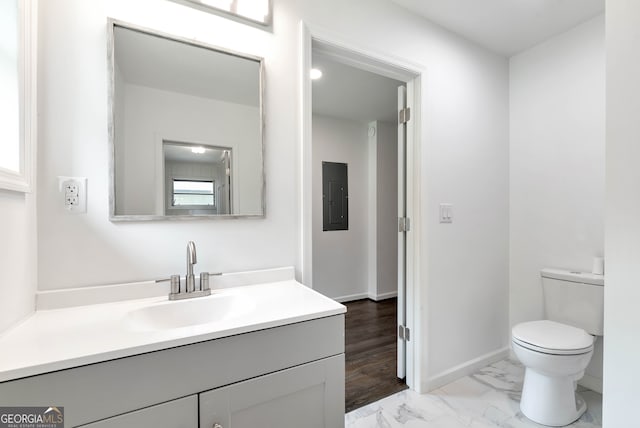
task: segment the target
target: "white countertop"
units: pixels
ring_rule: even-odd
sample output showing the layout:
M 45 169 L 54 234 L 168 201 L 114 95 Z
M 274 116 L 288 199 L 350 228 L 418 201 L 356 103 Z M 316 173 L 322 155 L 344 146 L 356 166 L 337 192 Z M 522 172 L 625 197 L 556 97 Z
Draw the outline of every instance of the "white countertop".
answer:
M 167 302 L 167 296 L 37 311 L 27 320 L 0 336 L 0 382 L 134 355 L 204 341 L 340 314 L 347 311 L 344 306 L 290 279 L 281 281 L 213 290 L 211 296 L 192 299 L 212 299 L 232 295 L 234 300 L 240 307 L 241 314 L 205 324 L 175 328 L 154 329 L 142 328 L 133 321 L 129 314 L 138 309 L 155 305 L 173 305 L 181 302 Z

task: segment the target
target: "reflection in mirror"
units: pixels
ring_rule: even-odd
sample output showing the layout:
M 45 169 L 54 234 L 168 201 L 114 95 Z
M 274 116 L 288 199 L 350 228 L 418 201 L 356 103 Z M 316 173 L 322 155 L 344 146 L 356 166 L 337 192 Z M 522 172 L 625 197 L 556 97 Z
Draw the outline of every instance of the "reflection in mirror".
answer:
M 164 209 L 165 215 L 178 215 L 201 214 L 218 215 L 231 214 L 231 164 L 232 147 L 217 147 L 195 144 L 164 141 L 163 146 L 164 192 L 166 192 Z
M 110 131 L 112 153 L 111 220 L 147 220 L 189 218 L 227 218 L 264 215 L 264 192 L 262 122 L 262 59 L 242 56 L 188 40 L 174 38 L 121 23 L 110 21 L 111 116 Z

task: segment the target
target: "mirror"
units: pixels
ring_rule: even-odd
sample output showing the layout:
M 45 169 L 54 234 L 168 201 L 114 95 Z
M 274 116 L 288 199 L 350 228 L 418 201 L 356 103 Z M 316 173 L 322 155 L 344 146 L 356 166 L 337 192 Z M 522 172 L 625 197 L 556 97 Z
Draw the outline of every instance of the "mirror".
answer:
M 115 21 L 109 21 L 110 115 L 109 131 L 111 152 L 110 220 L 156 220 L 168 219 L 264 217 L 262 89 L 263 62 L 260 58 L 242 55 L 198 42 L 175 37 Z
M 227 215 L 233 211 L 232 206 L 233 200 L 231 196 L 232 182 L 231 175 L 231 147 L 218 147 L 177 142 L 163 141 L 163 150 L 164 190 L 164 212 L 168 215 L 187 215 L 194 214 Z

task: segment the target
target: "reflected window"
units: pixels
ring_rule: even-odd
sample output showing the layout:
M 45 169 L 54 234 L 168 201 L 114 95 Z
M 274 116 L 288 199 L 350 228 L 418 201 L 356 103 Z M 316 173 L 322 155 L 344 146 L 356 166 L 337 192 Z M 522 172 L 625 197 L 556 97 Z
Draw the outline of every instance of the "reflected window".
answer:
M 197 180 L 189 180 L 173 179 L 173 206 L 178 207 L 183 207 L 187 206 L 192 207 L 215 207 L 215 181 Z

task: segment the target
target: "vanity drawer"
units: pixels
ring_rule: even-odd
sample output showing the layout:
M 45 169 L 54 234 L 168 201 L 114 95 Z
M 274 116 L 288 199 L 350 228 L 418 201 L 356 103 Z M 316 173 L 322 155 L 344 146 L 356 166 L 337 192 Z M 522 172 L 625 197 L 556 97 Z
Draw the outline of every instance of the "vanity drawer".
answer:
M 148 428 L 198 428 L 198 421 L 197 417 L 198 407 L 198 401 L 197 394 L 184 398 L 157 405 L 85 425 L 80 428 L 120 428 L 125 427 Z

